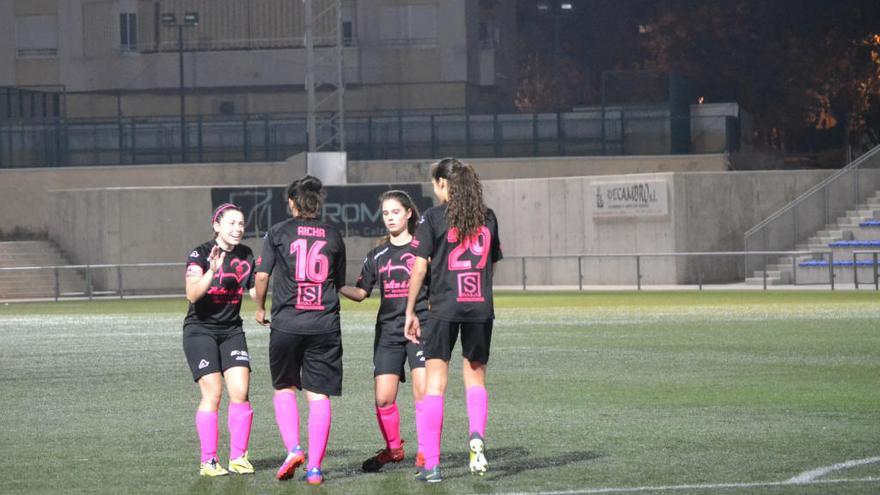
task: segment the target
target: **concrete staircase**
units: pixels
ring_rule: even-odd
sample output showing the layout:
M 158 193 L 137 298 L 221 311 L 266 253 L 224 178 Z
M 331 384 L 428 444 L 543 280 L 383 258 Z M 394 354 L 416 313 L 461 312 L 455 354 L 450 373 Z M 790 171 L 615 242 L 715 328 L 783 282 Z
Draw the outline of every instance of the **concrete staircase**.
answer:
M 864 221 L 880 219 L 880 190 L 865 202 L 858 205 L 853 209 L 847 210 L 845 216 L 837 218 L 835 223 L 827 225 L 804 242 L 796 245 L 795 250 L 800 251 L 833 252 L 835 260 L 846 259 L 852 260 L 852 250 L 833 249 L 828 245 L 835 241 L 880 239 L 880 229 L 868 229 L 859 226 Z M 796 278 L 793 262 L 798 263 L 809 260 L 827 260 L 827 257 L 817 254 L 800 256 L 793 258 L 789 256 L 780 257 L 767 264 L 766 269 L 767 285 L 785 285 L 797 283 L 816 283 L 824 275 L 800 275 L 802 268 L 798 268 L 798 274 Z M 745 279 L 747 285 L 764 285 L 764 270 L 754 271 L 752 276 Z M 824 276 L 825 282 L 829 278 Z M 826 266 L 825 272 L 829 271 Z M 835 272 L 840 269 L 835 268 Z
M 59 295 L 80 295 L 86 293 L 86 282 L 82 272 L 72 269 L 58 269 L 58 277 L 56 282 L 56 271 L 52 269 L 32 270 L 0 270 L 0 299 L 19 299 L 56 297 L 56 288 Z M 23 267 L 44 267 L 69 265 L 69 262 L 55 245 L 48 241 L 15 241 L 13 242 L 0 242 L 0 268 Z

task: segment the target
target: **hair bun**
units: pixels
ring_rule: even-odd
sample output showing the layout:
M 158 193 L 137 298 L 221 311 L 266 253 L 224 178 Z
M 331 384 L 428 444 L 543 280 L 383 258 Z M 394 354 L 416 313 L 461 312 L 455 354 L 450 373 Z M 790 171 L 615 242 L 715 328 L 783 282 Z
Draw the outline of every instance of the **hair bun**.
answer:
M 309 175 L 305 175 L 300 181 L 300 185 L 304 190 L 314 192 L 320 192 L 323 187 L 321 180 L 316 177 Z

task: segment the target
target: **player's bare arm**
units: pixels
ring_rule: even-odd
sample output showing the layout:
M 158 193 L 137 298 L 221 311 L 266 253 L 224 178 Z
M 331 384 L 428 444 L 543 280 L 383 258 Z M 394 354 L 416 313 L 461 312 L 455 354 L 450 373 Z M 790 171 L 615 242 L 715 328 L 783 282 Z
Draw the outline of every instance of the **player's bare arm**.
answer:
M 361 302 L 368 297 L 367 292 L 363 289 L 357 287 L 347 286 L 340 287 L 338 292 L 345 297 L 355 302 Z
M 261 326 L 268 326 L 270 322 L 266 318 L 265 304 L 269 281 L 269 273 L 257 272 L 255 276 L 255 281 L 254 292 L 255 290 L 254 300 L 257 306 L 257 309 L 255 313 L 255 319 Z
M 419 293 L 423 285 L 428 265 L 428 261 L 424 258 L 416 257 L 411 272 L 406 311 L 404 333 L 408 340 L 417 343 L 421 335 L 419 320 L 415 312 L 415 308 Z

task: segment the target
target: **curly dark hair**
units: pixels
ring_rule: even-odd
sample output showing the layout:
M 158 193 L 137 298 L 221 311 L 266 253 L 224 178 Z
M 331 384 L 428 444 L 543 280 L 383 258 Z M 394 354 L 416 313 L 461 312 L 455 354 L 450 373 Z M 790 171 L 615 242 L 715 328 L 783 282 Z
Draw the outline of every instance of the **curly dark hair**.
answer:
M 312 175 L 307 175 L 289 184 L 287 191 L 288 198 L 292 200 L 298 212 L 298 217 L 303 218 L 317 218 L 321 210 L 326 193 L 320 180 Z
M 475 235 L 480 227 L 484 225 L 487 208 L 483 200 L 482 186 L 479 178 L 472 166 L 464 163 L 455 158 L 443 158 L 432 166 L 431 172 L 433 180 L 446 179 L 448 183 L 448 196 L 446 218 L 448 228 L 457 230 L 461 239 Z

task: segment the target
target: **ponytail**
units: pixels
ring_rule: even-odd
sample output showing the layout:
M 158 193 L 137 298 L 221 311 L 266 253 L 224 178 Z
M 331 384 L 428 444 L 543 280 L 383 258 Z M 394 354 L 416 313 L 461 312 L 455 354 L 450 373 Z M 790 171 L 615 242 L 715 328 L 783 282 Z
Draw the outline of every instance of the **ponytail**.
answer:
M 448 195 L 446 217 L 447 224 L 449 229 L 456 229 L 461 240 L 476 234 L 480 226 L 485 224 L 486 207 L 483 200 L 482 186 L 478 176 L 472 166 L 464 163 L 454 158 L 444 158 L 434 164 L 431 171 L 433 180 L 446 179 L 448 184 Z

